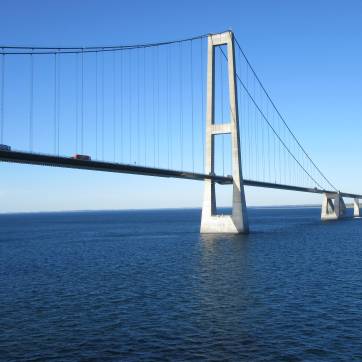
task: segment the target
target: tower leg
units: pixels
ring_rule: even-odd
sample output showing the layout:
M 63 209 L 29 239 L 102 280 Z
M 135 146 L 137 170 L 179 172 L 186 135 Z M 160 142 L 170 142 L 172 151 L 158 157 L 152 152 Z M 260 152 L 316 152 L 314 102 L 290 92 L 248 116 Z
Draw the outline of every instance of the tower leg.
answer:
M 207 108 L 206 133 L 205 174 L 214 174 L 214 135 L 227 133 L 231 134 L 232 160 L 233 193 L 232 204 L 232 215 L 217 215 L 216 205 L 215 184 L 212 180 L 205 180 L 201 225 L 200 229 L 201 233 L 247 233 L 249 230 L 245 197 L 240 158 L 240 144 L 236 78 L 235 65 L 234 41 L 232 32 L 227 32 L 208 36 L 208 62 L 207 85 Z M 230 109 L 230 122 L 220 125 L 214 123 L 215 73 L 215 63 L 214 59 L 215 51 L 215 46 L 227 45 L 229 89 Z

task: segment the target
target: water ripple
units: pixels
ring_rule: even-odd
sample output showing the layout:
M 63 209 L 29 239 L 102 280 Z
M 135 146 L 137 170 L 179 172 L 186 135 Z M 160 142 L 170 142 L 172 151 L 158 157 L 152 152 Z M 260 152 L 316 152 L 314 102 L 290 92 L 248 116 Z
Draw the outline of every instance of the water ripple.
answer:
M 181 210 L 0 215 L 0 361 L 137 361 L 144 360 L 197 361 L 201 360 L 290 361 L 362 361 L 362 266 L 362 220 L 347 220 L 336 223 L 320 223 L 317 209 L 255 209 L 250 211 L 252 234 L 244 236 L 199 236 L 200 210 Z

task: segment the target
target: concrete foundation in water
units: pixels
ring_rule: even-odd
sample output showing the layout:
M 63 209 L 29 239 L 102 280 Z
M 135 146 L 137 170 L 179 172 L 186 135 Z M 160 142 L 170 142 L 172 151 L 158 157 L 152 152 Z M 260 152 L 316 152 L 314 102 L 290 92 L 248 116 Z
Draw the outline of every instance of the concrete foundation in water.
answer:
M 340 193 L 324 193 L 323 196 L 321 212 L 321 218 L 323 221 L 330 220 L 337 220 L 341 218 L 346 216 L 346 206 L 344 201 Z M 360 207 L 358 198 L 353 198 L 353 217 L 360 217 Z
M 346 207 L 342 197 L 341 197 L 339 193 L 334 194 L 330 194 L 325 193 L 323 196 L 322 204 L 321 217 L 322 220 L 335 220 L 339 219 L 345 215 L 345 213 Z

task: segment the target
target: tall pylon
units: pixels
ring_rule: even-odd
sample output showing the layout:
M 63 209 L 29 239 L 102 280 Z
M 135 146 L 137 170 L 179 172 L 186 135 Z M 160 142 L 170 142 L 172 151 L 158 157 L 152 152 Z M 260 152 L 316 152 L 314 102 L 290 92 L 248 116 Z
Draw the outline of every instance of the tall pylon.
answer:
M 231 134 L 232 173 L 233 181 L 232 215 L 217 215 L 216 204 L 215 184 L 212 180 L 206 179 L 204 186 L 204 197 L 200 233 L 229 233 L 236 234 L 249 232 L 248 220 L 243 181 L 240 154 L 240 143 L 237 92 L 234 41 L 234 37 L 233 32 L 230 31 L 218 34 L 213 34 L 208 36 L 208 57 L 207 80 L 207 98 L 205 160 L 205 174 L 214 174 L 215 136 L 222 134 Z M 226 44 L 227 50 L 228 76 L 230 111 L 230 119 L 228 123 L 219 124 L 215 124 L 215 48 Z

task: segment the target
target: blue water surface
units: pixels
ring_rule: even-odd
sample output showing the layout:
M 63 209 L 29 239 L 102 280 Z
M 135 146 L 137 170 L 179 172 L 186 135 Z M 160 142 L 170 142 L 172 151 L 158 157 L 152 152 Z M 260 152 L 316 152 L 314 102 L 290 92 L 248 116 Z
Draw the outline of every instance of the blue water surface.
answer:
M 22 214 L 0 215 L 0 361 L 115 361 L 168 360 L 177 361 L 196 360 L 295 361 L 362 361 L 362 219 L 347 219 L 337 222 L 321 223 L 318 208 L 249 209 L 251 229 L 250 235 L 230 236 L 203 236 L 199 234 L 200 210 L 161 210 Z

